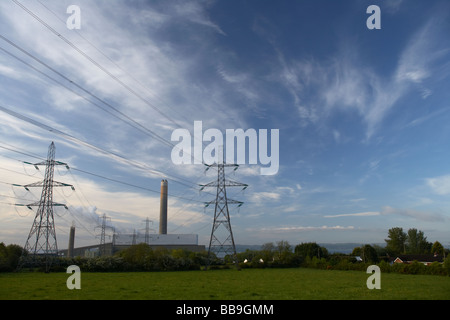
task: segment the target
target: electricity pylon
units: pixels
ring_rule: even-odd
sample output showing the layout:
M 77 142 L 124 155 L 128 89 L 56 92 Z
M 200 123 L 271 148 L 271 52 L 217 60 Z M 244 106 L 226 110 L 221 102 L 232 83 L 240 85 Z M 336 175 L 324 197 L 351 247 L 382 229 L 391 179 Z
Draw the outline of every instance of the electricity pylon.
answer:
M 66 205 L 53 202 L 53 187 L 70 187 L 74 190 L 72 185 L 54 181 L 54 167 L 57 165 L 63 165 L 69 168 L 66 163 L 55 161 L 55 146 L 53 141 L 49 147 L 47 160 L 33 165 L 37 168 L 44 165 L 46 166 L 44 181 L 22 186 L 27 190 L 32 187 L 42 187 L 42 191 L 40 201 L 26 205 L 30 210 L 32 206 L 37 206 L 38 208 L 35 218 L 30 231 L 24 248 L 24 252 L 19 263 L 19 268 L 26 266 L 40 266 L 45 265 L 45 272 L 49 272 L 52 261 L 58 255 L 58 251 L 55 227 L 53 207 L 58 206 L 62 206 L 67 209 Z
M 102 223 L 101 225 L 96 227 L 97 228 L 101 228 L 100 240 L 99 253 L 101 257 L 106 256 L 107 252 L 106 251 L 106 230 L 107 228 L 113 230 L 114 233 L 114 227 L 108 226 L 106 225 L 106 221 L 111 219 L 104 214 L 103 213 L 102 219 Z M 111 253 L 112 255 L 112 250 Z
M 234 171 L 238 169 L 238 164 L 227 164 L 219 160 L 219 162 L 211 165 L 207 165 L 208 169 L 211 167 L 216 167 L 218 171 L 217 180 L 204 185 L 200 185 L 202 190 L 207 187 L 217 187 L 216 199 L 206 203 L 206 207 L 212 204 L 215 204 L 214 222 L 212 228 L 208 251 L 207 268 L 211 262 L 211 254 L 214 253 L 219 259 L 229 255 L 235 263 L 237 268 L 239 269 L 234 239 L 230 219 L 228 204 L 237 204 L 239 207 L 242 206 L 243 202 L 230 199 L 227 198 L 226 187 L 243 187 L 245 190 L 249 185 L 225 179 L 225 168 L 230 167 L 234 167 Z
M 152 223 L 154 222 L 148 219 L 150 218 L 147 218 L 147 219 L 143 221 L 146 223 L 145 232 L 145 241 L 143 241 L 147 244 L 149 244 L 150 234 L 150 223 Z

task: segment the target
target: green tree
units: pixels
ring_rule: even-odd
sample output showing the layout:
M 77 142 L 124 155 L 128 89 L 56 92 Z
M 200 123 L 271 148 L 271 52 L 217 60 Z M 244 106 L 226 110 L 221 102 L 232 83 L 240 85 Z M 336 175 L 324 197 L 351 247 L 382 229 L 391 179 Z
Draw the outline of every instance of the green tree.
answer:
M 442 244 L 440 242 L 436 241 L 433 244 L 431 249 L 431 253 L 434 254 L 443 255 L 444 253 L 444 248 Z
M 294 248 L 294 252 L 304 258 L 308 257 L 327 258 L 329 254 L 328 253 L 327 249 L 318 245 L 317 243 L 313 242 L 310 242 L 306 243 L 302 243 L 298 245 Z
M 277 241 L 276 252 L 277 258 L 282 261 L 286 259 L 292 252 L 292 248 L 288 241 L 279 241 L 278 243 Z
M 265 262 L 273 261 L 274 257 L 275 249 L 275 245 L 272 243 L 266 243 L 262 245 L 261 250 L 261 259 Z
M 448 255 L 444 261 L 444 268 L 446 271 L 448 276 L 449 275 L 450 277 L 450 254 L 449 257 Z
M 7 271 L 9 268 L 7 260 L 7 252 L 5 244 L 2 241 L 0 244 L 0 272 L 3 271 Z
M 361 247 L 355 247 L 352 252 L 351 255 L 354 256 L 361 256 Z
M 364 263 L 368 262 L 371 263 L 375 263 L 379 261 L 378 254 L 375 248 L 370 245 L 367 244 L 361 247 L 355 247 L 352 252 L 351 256 L 360 256 Z
M 420 254 L 429 253 L 431 248 L 431 243 L 427 242 L 427 238 L 425 236 L 423 231 L 418 230 L 414 228 L 412 228 L 408 230 L 406 242 L 406 248 L 407 248 L 406 252 L 409 254 Z
M 379 261 L 377 252 L 376 252 L 375 248 L 370 245 L 366 244 L 361 249 L 361 256 L 363 260 L 363 262 L 375 263 Z
M 379 258 L 387 255 L 387 251 L 386 248 L 375 244 L 372 245 L 375 250 L 376 251 Z
M 7 246 L 6 247 L 4 243 L 0 243 L 0 271 L 12 271 L 16 269 L 21 255 L 23 251 L 23 248 L 17 245 L 13 244 L 11 244 Z
M 146 262 L 148 260 L 153 257 L 153 250 L 149 245 L 144 243 L 139 243 L 141 244 L 133 245 L 126 249 L 119 252 L 118 255 L 124 259 L 124 261 L 138 268 L 142 267 Z
M 247 249 L 243 252 L 237 253 L 237 257 L 239 262 L 244 262 L 246 259 L 248 263 L 249 262 L 253 261 L 259 254 L 259 252 L 254 250 Z
M 407 235 L 403 230 L 401 227 L 395 227 L 388 230 L 388 239 L 385 239 L 386 245 L 386 251 L 391 255 L 397 255 L 403 253 L 405 253 L 405 250 Z

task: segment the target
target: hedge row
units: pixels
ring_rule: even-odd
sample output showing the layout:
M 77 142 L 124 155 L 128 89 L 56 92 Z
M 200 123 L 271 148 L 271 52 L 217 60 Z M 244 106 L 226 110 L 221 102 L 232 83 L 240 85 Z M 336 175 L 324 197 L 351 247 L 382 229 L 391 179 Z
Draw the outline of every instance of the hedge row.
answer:
M 296 267 L 313 268 L 327 270 L 347 270 L 366 271 L 369 266 L 376 263 L 367 263 L 357 262 L 350 257 L 342 257 L 339 259 L 327 259 L 323 258 L 319 259 L 317 257 L 302 259 L 301 256 L 283 261 L 276 260 L 268 262 L 261 262 L 257 260 L 239 264 L 243 268 L 265 268 Z M 385 261 L 382 261 L 376 264 L 380 267 L 381 272 L 390 273 L 390 272 L 406 274 L 438 275 L 445 276 L 450 276 L 450 257 L 447 257 L 443 263 L 435 262 L 428 266 L 416 261 L 410 264 L 401 264 L 397 263 L 391 264 Z
M 140 256 L 131 256 L 124 254 L 119 254 L 114 256 L 91 258 L 78 257 L 74 258 L 57 258 L 53 260 L 50 271 L 57 272 L 62 272 L 66 271 L 68 266 L 75 265 L 85 272 L 123 272 L 146 271 L 176 271 L 199 270 L 205 263 L 205 258 L 204 254 L 200 254 L 188 252 L 170 252 L 166 250 L 154 251 L 150 250 L 148 254 Z

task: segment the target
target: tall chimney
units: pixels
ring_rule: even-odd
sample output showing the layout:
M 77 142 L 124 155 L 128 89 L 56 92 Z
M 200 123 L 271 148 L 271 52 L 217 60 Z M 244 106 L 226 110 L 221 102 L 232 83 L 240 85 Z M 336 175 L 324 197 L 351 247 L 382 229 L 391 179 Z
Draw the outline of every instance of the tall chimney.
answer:
M 68 255 L 66 255 L 70 258 L 73 258 L 74 254 L 74 249 L 75 231 L 75 224 L 73 223 L 70 229 L 69 241 L 68 248 Z
M 159 230 L 159 234 L 167 234 L 167 219 L 168 199 L 168 181 L 166 180 L 162 180 L 161 183 L 161 187 L 160 208 L 160 219 Z

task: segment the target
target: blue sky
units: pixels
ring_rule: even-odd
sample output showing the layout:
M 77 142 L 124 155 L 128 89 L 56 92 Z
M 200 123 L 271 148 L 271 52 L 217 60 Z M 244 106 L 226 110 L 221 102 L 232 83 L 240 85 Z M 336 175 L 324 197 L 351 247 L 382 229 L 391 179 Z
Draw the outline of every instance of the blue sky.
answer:
M 194 121 L 203 121 L 203 129 L 280 129 L 279 166 L 277 175 L 261 176 L 258 165 L 242 165 L 230 178 L 250 185 L 247 190 L 229 190 L 229 197 L 246 202 L 241 208 L 231 207 L 231 220 L 236 243 L 257 244 L 286 240 L 294 245 L 306 241 L 327 242 L 383 243 L 390 227 L 416 228 L 423 231 L 430 241 L 450 246 L 450 169 L 449 165 L 450 109 L 450 4 L 446 1 L 228 1 L 23 1 L 0 2 L 0 211 L 0 241 L 24 245 L 36 211 L 12 205 L 33 202 L 39 198 L 39 190 L 26 191 L 10 184 L 27 184 L 43 179 L 43 173 L 20 161 L 38 162 L 45 158 L 51 141 L 55 142 L 57 159 L 68 163 L 72 169 L 57 168 L 55 180 L 73 184 L 77 190 L 56 190 L 54 200 L 68 205 L 69 210 L 56 209 L 58 244 L 63 248 L 67 245 L 69 227 L 74 220 L 77 227 L 77 245 L 97 243 L 99 216 L 107 214 L 118 233 L 143 232 L 147 216 L 157 231 L 159 215 L 159 188 L 162 177 L 169 180 L 169 233 L 196 233 L 201 244 L 207 244 L 214 213 L 202 203 L 214 199 L 214 190 L 200 193 L 197 185 L 217 179 L 201 165 L 174 165 L 170 159 L 172 148 L 167 144 L 174 129 L 183 128 L 193 132 Z M 368 30 L 366 8 L 373 3 L 381 8 L 381 30 Z M 69 30 L 66 25 L 68 5 L 77 4 L 82 12 L 80 30 Z

